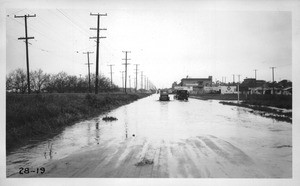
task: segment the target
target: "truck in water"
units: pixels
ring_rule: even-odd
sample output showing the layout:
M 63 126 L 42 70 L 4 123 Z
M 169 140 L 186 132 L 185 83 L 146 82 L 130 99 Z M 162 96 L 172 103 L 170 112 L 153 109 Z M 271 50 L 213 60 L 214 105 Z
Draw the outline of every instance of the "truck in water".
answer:
M 160 94 L 159 101 L 170 101 L 169 95 L 168 91 L 160 91 Z
M 176 90 L 176 94 L 175 94 L 174 98 L 178 100 L 188 100 L 189 94 L 187 90 Z

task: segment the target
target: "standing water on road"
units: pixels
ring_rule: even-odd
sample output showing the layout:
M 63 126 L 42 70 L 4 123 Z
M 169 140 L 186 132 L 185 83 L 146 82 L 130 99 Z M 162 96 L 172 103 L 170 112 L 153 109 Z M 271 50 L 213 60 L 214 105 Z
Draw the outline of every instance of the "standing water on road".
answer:
M 33 146 L 25 146 L 7 156 L 7 176 L 20 176 L 18 172 L 20 167 L 35 169 L 42 166 L 46 166 L 45 176 L 54 177 L 231 177 L 235 178 L 240 177 L 269 177 L 274 178 L 281 177 L 292 178 L 292 124 L 278 121 L 249 113 L 249 109 L 219 104 L 218 101 L 207 101 L 192 99 L 185 101 L 172 100 L 168 102 L 158 102 L 158 95 L 153 95 L 118 108 L 95 118 L 77 123 L 65 129 L 61 134 L 53 138 Z M 118 120 L 106 122 L 101 119 L 106 116 L 116 117 Z M 146 159 L 151 160 L 151 164 L 139 166 L 141 161 Z

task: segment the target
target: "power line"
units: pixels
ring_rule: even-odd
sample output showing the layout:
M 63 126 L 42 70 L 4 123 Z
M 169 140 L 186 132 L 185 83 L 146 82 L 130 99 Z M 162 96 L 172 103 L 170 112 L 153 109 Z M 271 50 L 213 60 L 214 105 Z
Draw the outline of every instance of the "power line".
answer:
M 84 30 L 81 28 L 73 21 L 64 13 L 60 10 L 59 9 L 55 9 L 59 12 L 65 17 L 74 25 L 78 28 L 78 30 L 89 37 L 89 33 Z

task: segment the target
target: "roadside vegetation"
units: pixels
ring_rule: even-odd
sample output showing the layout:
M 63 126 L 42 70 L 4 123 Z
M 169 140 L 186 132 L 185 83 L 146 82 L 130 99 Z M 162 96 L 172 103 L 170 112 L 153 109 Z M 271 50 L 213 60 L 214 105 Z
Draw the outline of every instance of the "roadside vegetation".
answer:
M 61 93 L 43 94 L 11 94 L 7 93 L 6 100 L 6 148 L 8 152 L 16 148 L 37 140 L 45 139 L 55 135 L 62 131 L 65 127 L 73 124 L 78 121 L 97 116 L 102 113 L 104 113 L 119 106 L 127 104 L 141 98 L 148 96 L 150 94 L 140 94 L 108 93 L 102 93 L 97 95 L 93 94 L 66 93 L 62 94 Z

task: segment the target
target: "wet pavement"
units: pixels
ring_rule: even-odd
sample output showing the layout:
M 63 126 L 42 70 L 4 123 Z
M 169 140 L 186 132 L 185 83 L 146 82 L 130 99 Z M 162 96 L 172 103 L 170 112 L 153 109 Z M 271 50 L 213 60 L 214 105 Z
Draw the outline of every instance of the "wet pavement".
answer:
M 194 99 L 187 101 L 172 100 L 168 102 L 159 102 L 157 94 L 152 96 L 139 100 L 92 119 L 80 122 L 66 128 L 63 132 L 52 139 L 29 146 L 21 148 L 7 156 L 7 177 L 33 177 L 37 176 L 48 177 L 223 177 L 231 177 L 235 178 L 242 177 L 258 178 L 262 177 L 277 178 L 292 178 L 292 124 L 281 122 L 250 113 L 249 109 L 223 105 L 214 100 L 205 101 Z M 46 167 L 45 174 L 19 174 L 19 167 L 34 169 L 41 167 Z M 101 119 L 106 116 L 116 117 L 118 120 L 106 122 Z M 142 166 L 135 166 L 146 159 L 153 163 Z

